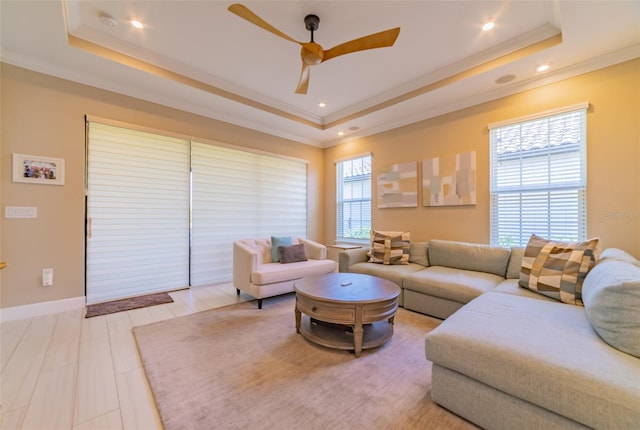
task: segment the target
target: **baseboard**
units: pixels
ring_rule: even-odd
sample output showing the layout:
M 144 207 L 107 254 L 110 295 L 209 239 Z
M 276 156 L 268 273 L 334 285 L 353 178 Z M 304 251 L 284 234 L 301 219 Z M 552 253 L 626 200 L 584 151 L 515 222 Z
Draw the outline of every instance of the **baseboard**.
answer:
M 29 318 L 54 313 L 64 312 L 79 309 L 84 307 L 86 300 L 84 296 L 72 298 L 53 301 L 50 301 L 0 309 L 0 322 L 10 321 Z

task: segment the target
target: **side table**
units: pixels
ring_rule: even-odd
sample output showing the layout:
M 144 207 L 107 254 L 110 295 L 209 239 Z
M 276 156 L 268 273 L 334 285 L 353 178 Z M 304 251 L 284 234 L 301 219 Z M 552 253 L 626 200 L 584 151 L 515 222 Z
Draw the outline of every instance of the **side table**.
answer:
M 356 245 L 337 244 L 333 245 L 326 245 L 327 249 L 327 258 L 336 261 L 336 263 L 339 263 L 339 253 L 342 251 L 361 248 L 363 246 Z

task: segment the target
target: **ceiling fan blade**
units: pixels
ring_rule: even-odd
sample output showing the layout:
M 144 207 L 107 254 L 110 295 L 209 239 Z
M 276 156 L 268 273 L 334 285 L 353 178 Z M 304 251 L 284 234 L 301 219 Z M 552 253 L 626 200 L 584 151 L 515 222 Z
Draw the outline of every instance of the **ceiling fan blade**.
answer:
M 310 67 L 303 62 L 302 67 L 301 73 L 298 85 L 294 93 L 301 94 L 306 94 L 308 89 L 309 80 L 310 74 Z
M 323 62 L 341 55 L 364 50 L 392 46 L 395 42 L 401 29 L 397 27 L 388 30 L 366 36 L 346 42 L 331 48 L 324 52 Z
M 302 45 L 302 43 L 292 38 L 274 27 L 268 23 L 258 16 L 245 6 L 241 4 L 233 4 L 227 8 L 229 11 L 246 20 L 280 37 L 295 43 Z

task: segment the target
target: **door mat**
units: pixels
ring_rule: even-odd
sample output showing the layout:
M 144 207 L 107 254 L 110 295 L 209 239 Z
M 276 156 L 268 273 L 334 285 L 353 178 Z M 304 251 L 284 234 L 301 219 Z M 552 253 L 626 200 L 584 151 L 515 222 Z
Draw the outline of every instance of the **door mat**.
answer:
M 86 319 L 87 318 L 104 315 L 124 311 L 173 302 L 173 300 L 169 294 L 165 292 L 161 293 L 157 293 L 102 303 L 87 305 Z

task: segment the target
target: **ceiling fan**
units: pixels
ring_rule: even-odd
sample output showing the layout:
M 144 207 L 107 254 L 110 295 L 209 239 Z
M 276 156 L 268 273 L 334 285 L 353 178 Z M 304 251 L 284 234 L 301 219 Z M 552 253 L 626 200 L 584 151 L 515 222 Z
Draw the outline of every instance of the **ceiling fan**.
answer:
M 309 67 L 342 55 L 364 50 L 392 46 L 399 35 L 400 28 L 398 27 L 359 38 L 338 45 L 327 50 L 313 40 L 314 31 L 318 30 L 319 17 L 315 15 L 308 15 L 304 18 L 305 28 L 311 32 L 311 42 L 300 42 L 283 33 L 265 21 L 242 4 L 233 4 L 228 7 L 229 11 L 250 22 L 282 38 L 301 45 L 302 68 L 300 78 L 295 92 L 299 94 L 307 94 L 309 82 Z

